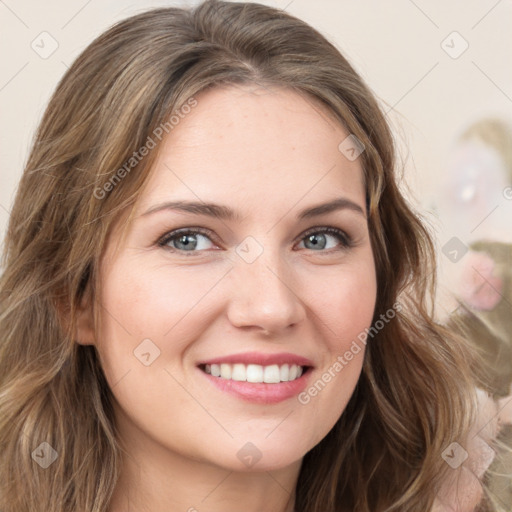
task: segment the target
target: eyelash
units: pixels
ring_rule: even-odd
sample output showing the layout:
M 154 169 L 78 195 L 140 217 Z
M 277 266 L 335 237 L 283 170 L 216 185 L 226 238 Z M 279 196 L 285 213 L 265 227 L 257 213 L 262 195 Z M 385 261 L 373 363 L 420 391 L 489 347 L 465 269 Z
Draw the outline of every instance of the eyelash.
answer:
M 204 250 L 196 251 L 185 251 L 171 247 L 167 245 L 170 241 L 176 239 L 181 235 L 190 234 L 194 235 L 199 234 L 203 235 L 210 239 L 211 242 L 215 243 L 215 237 L 211 231 L 203 228 L 181 228 L 167 233 L 156 242 L 158 246 L 170 251 L 184 254 L 187 256 L 191 256 L 198 253 L 204 252 Z M 338 228 L 328 227 L 316 227 L 311 228 L 301 235 L 300 242 L 301 242 L 309 236 L 313 234 L 329 234 L 335 236 L 341 243 L 341 247 L 324 250 L 314 251 L 313 252 L 325 253 L 329 254 L 333 252 L 345 250 L 353 247 L 354 243 L 351 237 L 346 233 Z

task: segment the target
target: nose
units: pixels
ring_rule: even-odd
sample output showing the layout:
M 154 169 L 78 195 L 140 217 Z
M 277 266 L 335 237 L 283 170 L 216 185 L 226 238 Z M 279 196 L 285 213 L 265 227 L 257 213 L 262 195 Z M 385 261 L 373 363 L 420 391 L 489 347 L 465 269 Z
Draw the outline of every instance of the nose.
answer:
M 293 274 L 293 269 L 275 252 L 271 254 L 269 250 L 265 250 L 256 260 L 249 263 L 240 258 L 231 273 L 228 309 L 227 314 L 232 325 L 239 328 L 250 329 L 268 334 L 277 334 L 300 323 L 306 317 L 306 308 L 300 296 L 300 287 L 297 279 Z

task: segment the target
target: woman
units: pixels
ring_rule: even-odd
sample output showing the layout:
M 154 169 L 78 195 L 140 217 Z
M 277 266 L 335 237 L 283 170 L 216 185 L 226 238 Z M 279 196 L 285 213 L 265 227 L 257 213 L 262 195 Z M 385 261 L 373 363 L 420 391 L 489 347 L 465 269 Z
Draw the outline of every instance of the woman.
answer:
M 462 342 L 431 320 L 434 254 L 430 236 L 397 189 L 392 135 L 373 96 L 344 57 L 313 28 L 279 10 L 254 4 L 207 1 L 193 10 L 169 8 L 149 11 L 118 23 L 89 46 L 62 79 L 41 122 L 10 218 L 2 278 L 0 444 L 0 509 L 9 511 L 235 511 L 430 511 L 445 481 L 456 481 L 465 463 L 464 443 L 475 413 L 470 355 Z

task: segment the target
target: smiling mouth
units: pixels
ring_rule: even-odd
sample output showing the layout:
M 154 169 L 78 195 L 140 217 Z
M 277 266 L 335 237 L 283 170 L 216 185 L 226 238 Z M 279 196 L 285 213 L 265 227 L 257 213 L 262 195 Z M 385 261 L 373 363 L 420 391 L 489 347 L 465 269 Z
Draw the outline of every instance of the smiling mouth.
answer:
M 198 367 L 207 374 L 222 379 L 242 382 L 275 384 L 293 381 L 301 377 L 310 368 L 307 366 L 302 366 L 294 364 L 286 364 L 278 365 L 276 364 L 264 366 L 255 364 L 248 364 L 236 363 L 234 364 L 224 363 L 218 364 L 203 364 Z

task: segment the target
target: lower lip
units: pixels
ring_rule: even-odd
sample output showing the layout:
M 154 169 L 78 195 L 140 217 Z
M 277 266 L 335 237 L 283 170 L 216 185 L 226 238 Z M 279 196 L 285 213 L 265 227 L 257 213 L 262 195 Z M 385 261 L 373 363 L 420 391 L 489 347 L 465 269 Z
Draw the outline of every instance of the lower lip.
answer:
M 219 389 L 235 396 L 249 402 L 267 404 L 275 404 L 291 398 L 297 395 L 305 389 L 311 369 L 309 369 L 300 377 L 292 381 L 277 383 L 252 383 L 244 381 L 236 381 L 213 376 L 204 372 L 200 369 L 198 369 L 207 379 Z

